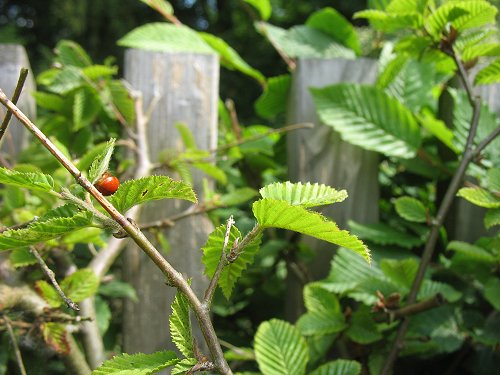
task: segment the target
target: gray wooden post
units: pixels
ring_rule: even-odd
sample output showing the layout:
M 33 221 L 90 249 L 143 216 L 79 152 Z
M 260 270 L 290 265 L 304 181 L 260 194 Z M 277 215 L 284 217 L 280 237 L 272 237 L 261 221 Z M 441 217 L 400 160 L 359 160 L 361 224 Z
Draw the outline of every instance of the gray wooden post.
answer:
M 291 93 L 288 108 L 288 123 L 312 122 L 316 127 L 292 132 L 288 136 L 288 151 L 289 177 L 291 181 L 314 182 L 323 183 L 338 189 L 347 189 L 348 197 L 344 202 L 324 207 L 321 211 L 325 216 L 332 218 L 341 228 L 347 229 L 347 221 L 351 219 L 363 223 L 375 222 L 378 218 L 378 199 L 379 195 L 378 178 L 378 157 L 376 153 L 364 150 L 341 140 L 339 135 L 330 127 L 320 123 L 309 91 L 309 87 L 321 87 L 342 82 L 374 83 L 377 75 L 377 64 L 375 60 L 361 58 L 356 60 L 334 59 L 329 60 L 315 59 L 299 60 L 293 76 Z M 309 272 L 314 279 L 325 278 L 330 268 L 330 262 L 335 250 L 331 244 L 304 236 L 303 241 L 315 251 L 315 256 L 309 268 Z M 300 314 L 302 305 L 301 284 L 289 271 L 287 307 L 287 315 L 292 321 Z
M 35 82 L 24 46 L 11 44 L 0 44 L 0 87 L 8 97 L 12 97 L 18 80 L 21 68 L 28 68 L 30 72 L 23 87 L 23 90 L 17 105 L 30 119 L 34 121 L 36 116 L 36 102 L 31 94 L 35 89 Z M 22 124 L 13 116 L 7 131 L 2 140 L 1 152 L 14 162 L 18 153 L 26 146 L 27 138 L 27 132 Z M 6 112 L 4 107 L 0 105 L 0 121 L 3 121 Z
M 174 124 L 180 122 L 187 124 L 193 133 L 198 147 L 202 149 L 209 149 L 216 146 L 217 132 L 217 113 L 219 70 L 217 55 L 178 53 L 160 53 L 131 49 L 125 53 L 125 78 L 134 88 L 142 92 L 146 109 L 155 92 L 160 95 L 148 126 L 148 136 L 151 161 L 156 162 L 161 151 L 167 149 L 181 149 L 182 143 Z M 165 278 L 148 257 L 135 246 L 126 250 L 124 270 L 124 279 L 131 283 L 136 290 L 139 298 L 137 303 L 127 301 L 124 314 L 124 350 L 129 353 L 140 352 L 148 353 L 167 348 L 171 349 L 168 320 L 171 311 L 170 306 L 176 290 L 167 286 Z M 201 215 L 186 218 L 176 223 L 174 228 L 163 230 L 172 248 L 166 257 L 176 269 L 192 280 L 192 284 L 197 295 L 201 296 L 207 284 L 201 263 L 201 248 L 213 228 L 208 219 Z M 146 206 L 142 212 L 140 222 L 147 222 L 166 218 L 187 208 L 191 204 L 178 200 L 159 202 Z M 193 183 L 198 199 L 202 199 L 201 188 L 202 175 L 194 173 Z M 161 170 L 157 174 L 167 174 L 172 172 Z M 170 176 L 178 180 L 178 176 Z

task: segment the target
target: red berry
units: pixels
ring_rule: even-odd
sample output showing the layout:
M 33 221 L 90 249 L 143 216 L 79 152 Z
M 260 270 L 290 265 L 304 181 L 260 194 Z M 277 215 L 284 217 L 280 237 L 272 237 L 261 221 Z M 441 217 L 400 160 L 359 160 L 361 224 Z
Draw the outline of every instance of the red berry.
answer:
M 107 196 L 114 194 L 118 188 L 120 184 L 118 178 L 114 176 L 107 172 L 105 172 L 102 176 L 94 185 L 97 189 L 102 195 Z

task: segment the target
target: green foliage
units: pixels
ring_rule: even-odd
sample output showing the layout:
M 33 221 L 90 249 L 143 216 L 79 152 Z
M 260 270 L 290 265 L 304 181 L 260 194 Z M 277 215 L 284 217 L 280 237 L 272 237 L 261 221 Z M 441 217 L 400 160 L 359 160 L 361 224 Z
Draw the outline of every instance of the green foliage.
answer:
M 161 370 L 174 365 L 179 361 L 173 351 L 162 351 L 151 354 L 146 354 L 140 353 L 132 355 L 124 354 L 120 354 L 105 362 L 96 369 L 92 371 L 92 375 L 122 374 L 126 373 L 132 375 L 146 375 L 153 374 Z
M 37 190 L 48 192 L 54 190 L 54 181 L 52 177 L 46 174 L 38 173 L 23 172 L 7 169 L 2 167 L 0 170 L 0 183 L 8 185 Z
M 359 375 L 361 372 L 361 366 L 358 362 L 351 360 L 346 360 L 340 359 L 334 361 L 328 362 L 320 367 L 313 371 L 310 375 Z
M 492 84 L 500 82 L 500 58 L 483 69 L 476 75 L 475 80 L 475 84 Z
M 291 75 L 279 75 L 281 76 L 272 77 L 267 80 L 265 89 L 262 94 L 255 103 L 255 109 L 258 115 L 264 118 L 271 118 L 281 113 L 285 112 L 286 108 L 291 81 Z
M 425 207 L 421 202 L 414 198 L 410 197 L 400 197 L 394 201 L 396 212 L 403 218 L 409 221 L 418 222 L 426 222 L 427 218 L 427 211 Z
M 288 181 L 284 183 L 274 183 L 261 188 L 259 192 L 263 198 L 283 200 L 294 206 L 297 205 L 307 208 L 341 202 L 347 198 L 347 192 L 344 190 L 338 191 L 326 185 L 317 183 L 313 184 L 309 183 L 303 184 L 300 182 L 294 184 Z
M 96 156 L 90 167 L 89 172 L 89 180 L 94 183 L 108 170 L 110 161 L 113 153 L 114 147 L 115 139 L 111 139 L 106 145 L 102 151 Z
M 189 314 L 189 305 L 186 297 L 179 291 L 177 291 L 175 298 L 172 304 L 172 313 L 169 318 L 171 339 L 183 356 L 189 358 L 193 358 L 193 340 L 191 332 L 191 324 Z
M 271 4 L 269 0 L 243 0 L 247 3 L 250 4 L 256 9 L 257 9 L 259 13 L 262 20 L 267 21 L 270 17 L 272 13 L 272 8 Z

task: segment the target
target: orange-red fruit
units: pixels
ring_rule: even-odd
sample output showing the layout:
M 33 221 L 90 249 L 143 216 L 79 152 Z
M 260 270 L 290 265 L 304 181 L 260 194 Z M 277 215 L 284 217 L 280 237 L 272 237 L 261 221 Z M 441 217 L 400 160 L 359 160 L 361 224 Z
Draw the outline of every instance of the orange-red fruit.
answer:
M 94 185 L 97 189 L 102 195 L 107 196 L 114 194 L 118 188 L 120 184 L 118 178 L 112 175 L 108 172 L 105 172 L 102 176 Z

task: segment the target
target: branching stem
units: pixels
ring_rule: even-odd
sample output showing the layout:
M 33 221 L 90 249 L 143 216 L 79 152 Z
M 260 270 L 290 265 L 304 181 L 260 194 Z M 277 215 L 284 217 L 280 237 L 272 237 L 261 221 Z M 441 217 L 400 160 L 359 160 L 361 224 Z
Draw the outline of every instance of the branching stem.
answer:
M 12 326 L 10 320 L 6 314 L 2 317 L 4 318 L 4 322 L 6 326 L 9 337 L 13 346 L 16 359 L 21 375 L 27 375 L 27 373 L 25 369 L 22 357 Z

